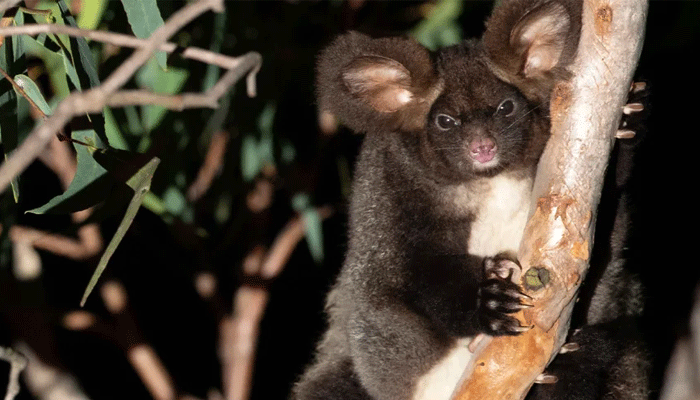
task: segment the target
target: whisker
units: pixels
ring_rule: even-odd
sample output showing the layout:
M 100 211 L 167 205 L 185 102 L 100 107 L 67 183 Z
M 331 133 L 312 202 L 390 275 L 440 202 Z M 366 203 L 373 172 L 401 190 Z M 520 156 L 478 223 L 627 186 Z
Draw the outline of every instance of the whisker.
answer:
M 507 130 L 527 116 L 536 110 L 540 107 L 540 105 L 536 105 L 529 110 L 519 118 L 514 121 L 509 125 L 503 129 L 500 133 Z

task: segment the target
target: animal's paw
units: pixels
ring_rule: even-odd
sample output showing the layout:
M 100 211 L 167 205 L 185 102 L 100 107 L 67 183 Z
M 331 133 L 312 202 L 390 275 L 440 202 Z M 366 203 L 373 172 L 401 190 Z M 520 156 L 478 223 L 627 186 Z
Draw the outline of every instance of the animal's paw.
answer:
M 532 328 L 528 326 L 523 326 L 511 315 L 525 308 L 532 307 L 527 302 L 530 297 L 522 293 L 518 285 L 513 282 L 513 276 L 520 273 L 520 267 L 516 262 L 502 256 L 484 259 L 484 273 L 485 279 L 480 286 L 478 299 L 477 314 L 478 321 L 481 331 L 493 336 L 504 335 L 516 335 Z
M 634 82 L 631 86 L 628 97 L 628 102 L 623 108 L 623 115 L 616 136 L 619 139 L 631 139 L 637 137 L 640 133 L 644 131 L 646 124 L 646 120 L 649 113 L 649 100 L 648 102 L 649 93 L 648 84 L 645 82 Z

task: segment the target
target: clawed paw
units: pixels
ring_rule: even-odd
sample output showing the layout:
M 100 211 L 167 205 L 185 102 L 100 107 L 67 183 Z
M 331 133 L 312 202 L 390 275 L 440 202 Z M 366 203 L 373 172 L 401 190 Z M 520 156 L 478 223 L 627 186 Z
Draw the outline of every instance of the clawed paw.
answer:
M 619 139 L 633 139 L 641 129 L 643 129 L 648 112 L 643 112 L 649 107 L 647 107 L 648 87 L 645 82 L 634 82 L 631 86 L 628 99 L 628 103 L 623 107 L 623 116 L 615 136 Z
M 484 265 L 485 279 L 479 289 L 478 305 L 477 310 L 478 321 L 482 331 L 492 336 L 505 335 L 516 335 L 532 328 L 528 326 L 522 326 L 518 320 L 511 315 L 525 308 L 533 307 L 527 302 L 532 299 L 521 291 L 518 285 L 513 282 L 513 277 L 520 274 L 520 266 L 510 259 L 498 257 L 484 259 Z

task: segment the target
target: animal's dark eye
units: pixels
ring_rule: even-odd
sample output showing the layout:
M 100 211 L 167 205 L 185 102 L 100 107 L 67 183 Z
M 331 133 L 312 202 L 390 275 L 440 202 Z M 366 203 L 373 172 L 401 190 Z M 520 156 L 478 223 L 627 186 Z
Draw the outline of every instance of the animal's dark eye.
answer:
M 514 113 L 516 106 L 515 108 L 515 104 L 511 99 L 507 99 L 503 101 L 499 104 L 499 105 L 496 112 L 497 115 L 506 116 L 510 116 Z
M 453 129 L 455 127 L 460 125 L 460 121 L 448 115 L 444 114 L 439 114 L 436 116 L 435 123 L 439 129 L 445 131 Z

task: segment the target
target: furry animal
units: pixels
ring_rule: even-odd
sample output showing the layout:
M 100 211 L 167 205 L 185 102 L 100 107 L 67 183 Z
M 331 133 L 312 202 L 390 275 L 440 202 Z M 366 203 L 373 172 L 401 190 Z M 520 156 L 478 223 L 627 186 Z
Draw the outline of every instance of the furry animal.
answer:
M 349 128 L 366 134 L 357 165 L 350 210 L 350 240 L 346 261 L 326 304 L 330 323 L 313 362 L 294 389 L 294 400 L 390 400 L 449 399 L 471 355 L 465 344 L 477 334 L 515 335 L 525 330 L 511 315 L 527 305 L 527 298 L 510 279 L 514 251 L 518 248 L 529 210 L 531 189 L 536 165 L 549 135 L 549 96 L 556 81 L 567 76 L 567 67 L 575 56 L 581 24 L 581 2 L 574 0 L 504 0 L 494 11 L 481 41 L 471 40 L 432 53 L 408 37 L 374 39 L 358 33 L 348 33 L 336 39 L 318 58 L 318 97 L 321 107 L 338 116 Z M 584 385 L 572 389 L 582 378 L 554 364 L 549 372 L 560 380 L 532 392 L 531 399 L 595 399 L 612 384 L 605 374 L 626 355 L 618 330 L 605 326 L 614 317 L 632 314 L 615 285 L 632 286 L 613 268 L 604 273 L 587 303 L 593 314 L 582 323 L 586 327 L 573 336 L 580 349 L 562 356 L 565 366 L 583 360 L 591 366 Z

